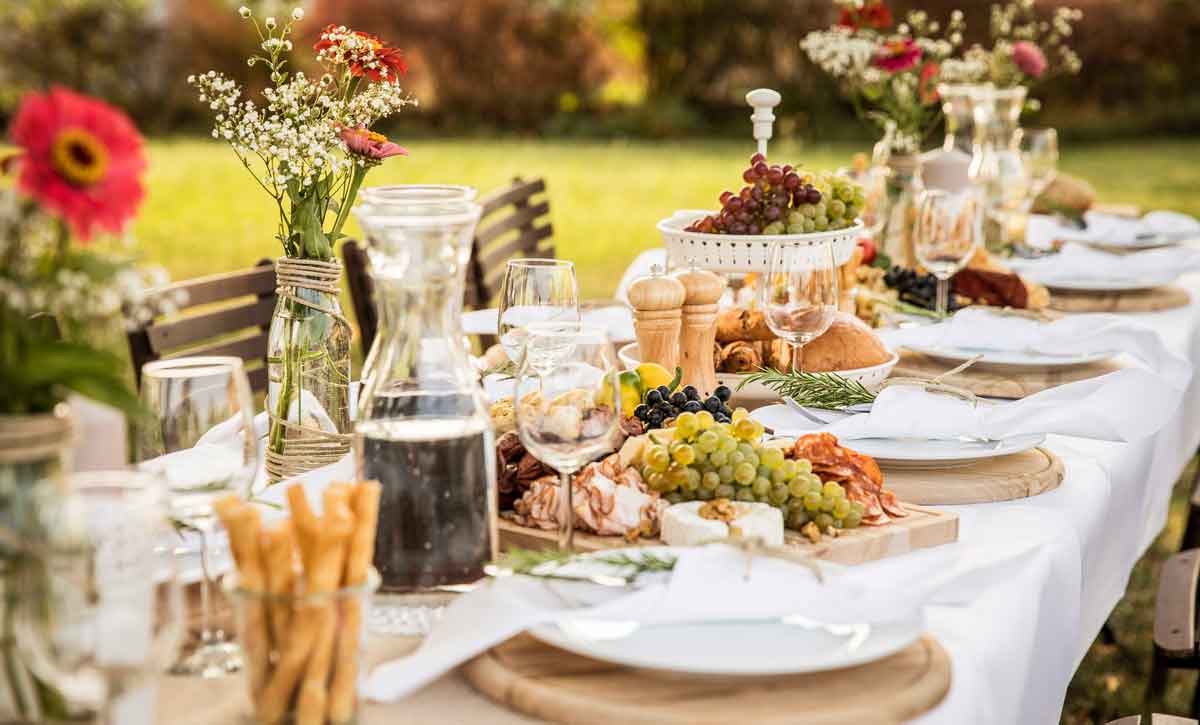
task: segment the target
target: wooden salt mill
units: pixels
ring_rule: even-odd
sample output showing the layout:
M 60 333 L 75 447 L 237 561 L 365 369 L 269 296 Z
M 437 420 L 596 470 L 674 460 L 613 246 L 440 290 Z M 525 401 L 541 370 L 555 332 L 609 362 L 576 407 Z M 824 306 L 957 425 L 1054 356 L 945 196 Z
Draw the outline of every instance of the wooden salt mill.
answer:
M 674 277 L 664 276 L 662 266 L 653 265 L 650 276 L 638 278 L 628 288 L 628 298 L 634 310 L 634 321 L 640 361 L 658 363 L 672 373 L 679 363 L 680 334 L 682 321 L 682 307 L 685 297 L 684 284 Z
M 679 347 L 682 370 L 682 385 L 694 385 L 703 396 L 711 394 L 717 386 L 714 357 L 714 351 L 718 302 L 726 286 L 724 279 L 713 272 L 693 268 L 674 275 L 683 285 L 686 293 L 682 310 L 682 328 Z

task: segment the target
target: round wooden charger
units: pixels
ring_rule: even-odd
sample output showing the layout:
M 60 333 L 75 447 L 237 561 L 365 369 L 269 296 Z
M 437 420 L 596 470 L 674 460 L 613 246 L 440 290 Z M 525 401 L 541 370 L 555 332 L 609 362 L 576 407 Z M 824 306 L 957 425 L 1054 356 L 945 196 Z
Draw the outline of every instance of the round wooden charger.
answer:
M 741 722 L 828 725 L 848 723 L 902 723 L 935 707 L 946 695 L 951 681 L 950 659 L 942 647 L 927 635 L 893 656 L 853 668 L 811 674 L 764 678 L 708 677 L 634 669 L 590 659 L 554 648 L 523 634 L 483 654 L 463 666 L 462 673 L 475 688 L 498 703 L 539 719 L 574 725 L 656 725 Z
M 1024 452 L 980 461 L 959 467 L 930 469 L 891 469 L 884 466 L 886 488 L 894 492 L 900 501 L 924 505 L 945 505 L 995 502 L 1034 496 L 1058 488 L 1064 477 L 1064 464 L 1055 454 L 1041 447 Z
M 992 365 L 977 363 L 964 371 L 943 378 L 943 382 L 963 388 L 979 396 L 1013 399 L 1019 399 L 1063 384 L 1092 378 L 1107 374 L 1121 368 L 1118 363 L 1110 360 L 1066 367 L 1033 368 L 1020 366 Z M 956 363 L 932 358 L 925 355 L 904 350 L 890 377 L 909 377 L 932 378 L 943 374 L 954 367 Z
M 1120 292 L 1102 292 L 1098 293 L 1061 291 L 1053 290 L 1051 294 L 1050 307 L 1056 310 L 1075 313 L 1096 312 L 1126 312 L 1131 313 L 1161 311 L 1187 306 L 1190 302 L 1190 296 L 1186 289 L 1175 286 L 1163 286 L 1142 290 Z

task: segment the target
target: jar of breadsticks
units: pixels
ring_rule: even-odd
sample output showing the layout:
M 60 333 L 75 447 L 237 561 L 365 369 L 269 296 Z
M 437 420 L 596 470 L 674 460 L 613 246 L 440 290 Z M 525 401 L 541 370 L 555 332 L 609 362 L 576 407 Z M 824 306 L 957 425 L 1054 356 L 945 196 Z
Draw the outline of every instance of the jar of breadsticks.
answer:
M 301 483 L 288 490 L 291 517 L 267 521 L 262 509 L 231 496 L 214 505 L 227 531 L 238 574 L 226 584 L 234 604 L 239 637 L 245 651 L 250 720 L 261 725 L 343 725 L 357 721 L 358 705 L 357 687 L 362 669 L 365 638 L 363 625 L 380 578 L 371 565 L 380 493 L 378 482 L 333 483 L 323 491 L 320 517 L 310 507 Z

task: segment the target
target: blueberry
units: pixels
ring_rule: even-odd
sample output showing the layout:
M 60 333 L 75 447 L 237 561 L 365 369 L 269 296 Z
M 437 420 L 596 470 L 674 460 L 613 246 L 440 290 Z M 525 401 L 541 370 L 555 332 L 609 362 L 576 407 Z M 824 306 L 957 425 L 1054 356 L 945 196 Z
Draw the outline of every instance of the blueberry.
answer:
M 730 388 L 724 385 L 719 385 L 714 392 L 714 395 L 723 403 L 728 401 L 732 395 Z
M 702 404 L 696 400 L 690 400 L 684 405 L 683 410 L 687 412 L 696 413 L 700 412 L 703 408 Z
M 658 389 L 651 389 L 646 395 L 645 400 L 648 405 L 654 405 L 663 401 L 661 393 Z
M 688 401 L 687 396 L 681 391 L 677 391 L 670 396 L 670 403 L 677 408 L 682 408 Z
M 663 400 L 669 399 L 671 395 L 671 390 L 666 385 L 662 385 L 656 388 Z
M 714 396 L 715 397 L 710 397 L 704 401 L 704 408 L 714 414 L 720 412 L 722 408 L 722 402 Z
M 642 404 L 638 405 L 634 412 L 635 417 L 640 420 L 645 420 L 648 413 L 650 409 L 648 405 Z
M 700 396 L 698 391 L 693 385 L 688 385 L 683 388 L 683 392 L 688 401 L 700 401 Z

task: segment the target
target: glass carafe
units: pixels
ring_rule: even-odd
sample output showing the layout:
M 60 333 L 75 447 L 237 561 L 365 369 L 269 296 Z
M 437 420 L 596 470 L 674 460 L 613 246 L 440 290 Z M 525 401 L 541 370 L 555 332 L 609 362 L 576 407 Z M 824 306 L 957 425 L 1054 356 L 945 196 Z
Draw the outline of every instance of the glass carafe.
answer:
M 970 171 L 973 159 L 981 148 L 982 136 L 975 122 L 974 107 L 974 95 L 980 87 L 972 84 L 939 84 L 938 89 L 945 120 L 945 137 L 941 147 L 928 152 L 922 156 L 922 168 L 923 180 L 927 188 L 957 192 L 966 188 L 972 183 Z
M 496 477 L 494 439 L 485 399 L 462 342 L 461 313 L 466 267 L 480 210 L 467 187 L 412 186 L 392 188 L 386 195 L 368 194 L 354 212 L 364 231 L 381 320 L 380 338 L 370 374 L 364 382 L 355 429 L 355 449 L 359 478 L 379 480 L 383 486 L 373 563 L 382 575 L 378 609 L 372 612 L 371 628 L 394 633 L 424 634 L 452 592 L 477 582 L 496 551 Z
M 1011 245 L 1011 229 L 1020 226 L 1027 197 L 1029 181 L 1020 152 L 1020 115 L 1025 103 L 1027 91 L 1025 87 L 1018 86 L 1010 88 L 979 87 L 974 93 L 974 117 L 982 135 L 981 147 L 972 164 L 972 176 L 982 189 L 986 213 L 984 229 L 986 246 L 992 251 L 1004 251 Z

